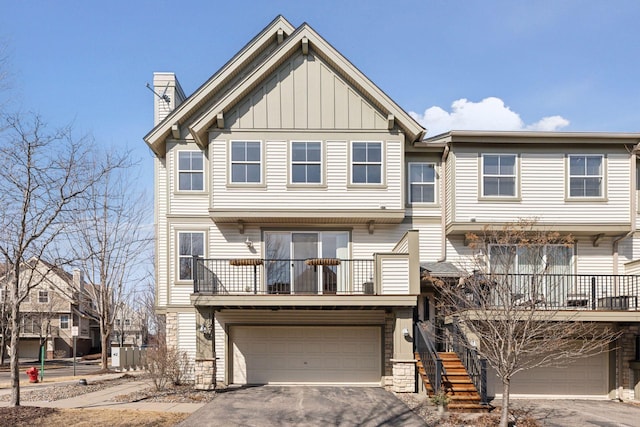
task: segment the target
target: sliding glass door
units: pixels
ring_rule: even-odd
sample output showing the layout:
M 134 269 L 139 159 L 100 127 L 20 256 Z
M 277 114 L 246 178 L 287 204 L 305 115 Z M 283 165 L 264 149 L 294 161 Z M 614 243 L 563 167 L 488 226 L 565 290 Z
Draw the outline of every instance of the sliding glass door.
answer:
M 348 280 L 347 273 L 349 267 L 340 263 L 348 258 L 348 232 L 325 232 L 303 231 L 281 232 L 265 232 L 266 284 L 268 293 L 281 293 L 312 294 L 346 292 Z

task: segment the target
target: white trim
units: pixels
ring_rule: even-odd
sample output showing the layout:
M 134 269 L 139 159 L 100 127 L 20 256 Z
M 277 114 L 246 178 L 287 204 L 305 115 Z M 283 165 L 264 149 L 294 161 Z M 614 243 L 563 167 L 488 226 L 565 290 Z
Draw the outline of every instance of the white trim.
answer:
M 203 193 L 206 191 L 205 164 L 205 160 L 206 158 L 202 150 L 176 150 L 176 156 L 175 163 L 176 183 L 174 192 L 179 193 Z M 181 172 L 193 174 L 200 172 L 202 175 L 202 189 L 180 189 L 180 174 Z M 200 154 L 202 158 L 202 168 L 199 172 L 197 169 L 181 170 L 180 167 L 180 157 L 181 153 Z
M 519 158 L 518 154 L 512 153 L 480 153 L 480 178 L 481 198 L 496 198 L 513 199 L 519 197 L 519 184 L 518 186 L 519 178 Z M 499 162 L 501 157 L 513 157 L 514 161 L 514 173 L 510 175 L 506 174 L 501 174 L 499 170 L 497 174 L 485 174 L 485 163 L 484 161 L 486 156 L 497 157 Z M 485 194 L 485 178 L 513 178 L 514 182 L 514 193 L 509 195 L 495 194 L 489 195 Z
M 408 203 L 412 205 L 434 205 L 438 203 L 438 173 L 437 166 L 436 162 L 430 161 L 414 161 L 408 162 L 407 169 L 407 195 Z M 412 182 L 411 177 L 411 167 L 414 165 L 432 165 L 434 172 L 434 178 L 432 183 L 424 181 L 418 182 Z M 433 201 L 427 202 L 422 201 L 418 202 L 414 202 L 412 199 L 412 194 L 411 187 L 413 184 L 418 185 L 433 185 Z
M 180 255 L 180 234 L 201 234 L 203 239 L 202 246 L 203 244 L 203 254 L 198 256 L 202 256 L 203 258 L 207 258 L 207 250 L 208 244 L 206 231 L 194 229 L 195 230 L 182 229 L 184 230 L 176 230 L 175 235 L 175 240 L 174 244 L 175 252 L 175 284 L 193 284 L 193 278 L 189 279 L 182 279 L 180 276 L 180 262 L 181 258 L 186 258 L 190 255 Z
M 606 165 L 605 158 L 606 158 L 604 154 L 591 153 L 593 154 L 567 154 L 566 159 L 566 193 L 567 199 L 575 200 L 594 199 L 605 199 L 606 179 L 605 169 Z M 583 195 L 581 196 L 575 196 L 571 195 L 571 178 L 583 179 L 596 178 L 600 178 L 600 194 L 596 196 Z M 600 168 L 599 175 L 589 175 L 586 170 L 586 164 L 585 167 L 585 175 L 572 175 L 571 170 L 571 159 L 583 157 L 584 159 L 597 157 L 600 158 Z
M 289 185 L 312 186 L 323 186 L 325 182 L 325 149 L 323 141 L 315 140 L 291 140 L 288 145 L 288 181 Z M 293 145 L 301 143 L 308 144 L 319 144 L 320 148 L 320 157 L 319 161 L 298 161 L 294 162 L 293 157 Z M 320 168 L 320 180 L 317 182 L 293 182 L 293 169 L 294 163 L 300 165 L 308 166 L 318 164 Z M 308 153 L 308 147 L 306 151 Z
M 369 140 L 365 141 L 356 140 L 350 141 L 349 148 L 349 165 L 348 163 L 349 171 L 348 170 L 349 178 L 349 185 L 356 186 L 382 186 L 386 185 L 386 164 L 385 160 L 386 154 L 386 144 L 382 141 Z M 368 166 L 370 165 L 374 166 L 379 164 L 380 168 L 380 182 L 368 182 L 354 182 L 353 169 L 356 163 L 362 165 Z M 354 144 L 367 144 L 367 161 L 363 162 L 354 162 Z M 380 162 L 369 161 L 368 156 L 368 151 L 369 145 L 368 144 L 380 144 Z
M 228 166 L 227 171 L 227 181 L 228 185 L 237 186 L 262 186 L 265 182 L 265 145 L 262 140 L 230 140 L 228 144 L 228 151 L 227 162 Z M 246 144 L 253 143 L 259 143 L 259 148 L 260 158 L 257 162 L 248 160 L 236 161 L 235 163 L 246 165 L 253 165 L 257 164 L 259 167 L 259 182 L 235 181 L 233 179 L 233 167 L 234 163 L 233 156 L 233 147 L 234 143 L 245 143 L 245 154 L 246 152 Z

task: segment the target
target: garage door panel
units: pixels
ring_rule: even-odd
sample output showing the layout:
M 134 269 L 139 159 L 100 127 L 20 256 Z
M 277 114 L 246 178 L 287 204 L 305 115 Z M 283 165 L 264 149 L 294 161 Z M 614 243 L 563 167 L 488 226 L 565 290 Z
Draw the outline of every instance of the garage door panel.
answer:
M 364 383 L 379 384 L 381 377 L 381 329 L 377 327 L 341 327 L 237 326 L 232 328 L 233 360 L 233 382 L 239 384 L 315 383 L 334 383 L 338 384 L 353 383 Z
M 608 353 L 605 353 L 582 359 L 577 359 L 567 366 L 561 367 L 546 367 L 527 370 L 516 374 L 512 379 L 510 391 L 513 396 L 532 396 L 539 395 L 570 396 L 605 396 L 608 392 Z M 495 395 L 501 395 L 503 387 L 493 371 L 489 375 L 489 389 Z

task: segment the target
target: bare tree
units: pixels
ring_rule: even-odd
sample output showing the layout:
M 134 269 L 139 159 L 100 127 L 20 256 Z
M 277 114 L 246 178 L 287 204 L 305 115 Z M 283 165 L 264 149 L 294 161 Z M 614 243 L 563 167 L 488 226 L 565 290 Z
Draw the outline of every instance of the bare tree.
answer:
M 25 262 L 31 258 L 53 260 L 57 242 L 73 221 L 72 202 L 84 194 L 101 173 L 87 163 L 88 142 L 86 138 L 74 139 L 70 128 L 49 132 L 38 116 L 13 115 L 4 120 L 4 129 L 0 134 L 0 193 L 3 197 L 0 209 L 0 260 L 8 266 L 6 274 L 10 339 L 11 405 L 20 406 L 20 396 L 18 362 L 19 324 L 21 313 L 21 305 L 31 290 L 37 286 L 45 276 L 32 274 L 24 274 L 24 270 L 35 269 L 38 264 Z
M 94 304 L 94 315 L 99 324 L 101 337 L 101 363 L 104 370 L 108 369 L 109 346 L 119 308 L 127 299 L 134 285 L 141 280 L 144 273 L 138 266 L 149 256 L 148 250 L 151 245 L 151 228 L 145 222 L 149 217 L 149 209 L 142 192 L 136 191 L 135 181 L 131 173 L 133 166 L 125 161 L 127 155 L 104 154 L 98 162 L 103 164 L 102 168 L 108 170 L 99 181 L 92 186 L 82 200 L 78 200 L 77 208 L 83 212 L 81 219 L 77 223 L 76 241 L 71 242 L 76 258 L 81 260 L 79 266 L 90 285 L 85 288 Z
M 474 254 L 470 263 L 474 273 L 456 287 L 438 282 L 443 310 L 461 326 L 449 330 L 449 338 L 466 347 L 477 351 L 495 371 L 502 384 L 502 409 L 500 426 L 508 426 L 510 386 L 512 377 L 519 372 L 537 367 L 566 365 L 575 359 L 589 357 L 609 350 L 610 343 L 619 335 L 609 328 L 593 323 L 580 321 L 563 308 L 561 301 L 574 277 L 569 274 L 573 240 L 570 236 L 562 236 L 558 233 L 541 230 L 534 220 L 521 220 L 498 228 L 486 227 L 481 234 L 467 234 L 466 239 Z

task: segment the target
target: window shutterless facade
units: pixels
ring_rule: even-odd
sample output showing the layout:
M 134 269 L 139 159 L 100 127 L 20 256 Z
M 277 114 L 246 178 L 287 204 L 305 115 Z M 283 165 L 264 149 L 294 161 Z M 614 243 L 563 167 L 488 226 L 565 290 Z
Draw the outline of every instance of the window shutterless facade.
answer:
M 514 154 L 482 154 L 482 197 L 517 197 L 517 156 Z
M 409 203 L 435 203 L 436 180 L 435 163 L 419 163 L 409 163 Z
M 231 141 L 231 183 L 238 184 L 257 184 L 261 183 L 262 171 L 262 162 L 261 143 L 258 141 Z
M 69 315 L 60 315 L 59 321 L 60 323 L 60 328 L 63 329 L 68 329 L 69 327 Z
M 382 173 L 383 169 L 382 158 L 382 142 L 352 142 L 351 164 L 351 180 L 353 184 L 382 184 Z
M 178 154 L 178 187 L 179 191 L 204 191 L 204 166 L 203 153 L 198 151 L 180 151 Z
M 600 198 L 604 196 L 603 187 L 604 177 L 603 172 L 604 156 L 600 155 L 568 155 L 569 173 L 569 197 L 574 198 Z
M 178 232 L 179 249 L 178 254 L 179 273 L 178 280 L 193 280 L 193 256 L 197 255 L 204 258 L 204 232 Z
M 291 142 L 291 184 L 318 184 L 322 183 L 322 147 L 320 142 Z
M 38 290 L 38 302 L 42 304 L 45 304 L 49 302 L 49 292 L 40 290 L 39 292 Z

